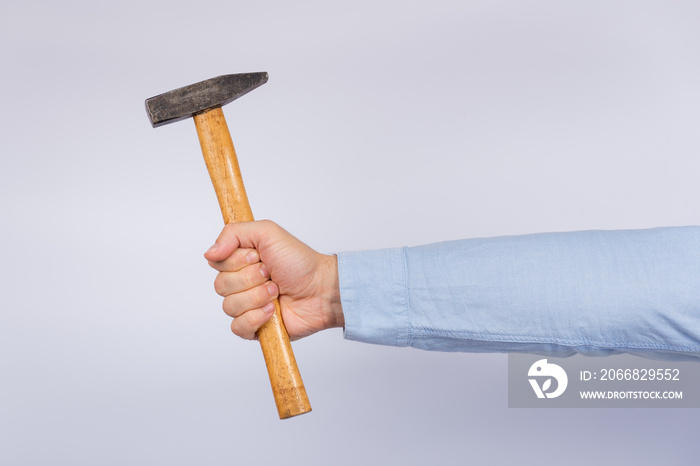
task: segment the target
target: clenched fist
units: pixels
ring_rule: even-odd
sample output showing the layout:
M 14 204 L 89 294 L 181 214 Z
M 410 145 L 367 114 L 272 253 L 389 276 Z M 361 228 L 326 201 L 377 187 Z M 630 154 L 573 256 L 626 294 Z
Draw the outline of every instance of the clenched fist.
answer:
M 255 339 L 257 330 L 269 319 L 274 311 L 273 298 L 278 297 L 280 302 L 282 318 L 291 339 L 295 340 L 325 329 L 344 326 L 338 279 L 337 258 L 332 255 L 320 254 L 271 221 L 238 222 L 226 225 L 214 244 L 205 254 L 210 266 L 219 271 L 214 283 L 216 292 L 224 297 L 223 308 L 225 313 L 234 318 L 230 328 L 235 334 L 245 339 Z

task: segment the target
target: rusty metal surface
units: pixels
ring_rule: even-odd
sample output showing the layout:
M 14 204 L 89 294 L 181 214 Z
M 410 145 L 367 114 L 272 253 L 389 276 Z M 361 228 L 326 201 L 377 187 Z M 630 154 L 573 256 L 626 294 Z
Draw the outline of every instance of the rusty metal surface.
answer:
M 268 78 L 267 72 L 248 73 L 224 75 L 179 88 L 147 99 L 145 103 L 148 116 L 153 127 L 157 127 L 187 118 L 211 108 L 223 106 L 242 96 L 267 82 Z

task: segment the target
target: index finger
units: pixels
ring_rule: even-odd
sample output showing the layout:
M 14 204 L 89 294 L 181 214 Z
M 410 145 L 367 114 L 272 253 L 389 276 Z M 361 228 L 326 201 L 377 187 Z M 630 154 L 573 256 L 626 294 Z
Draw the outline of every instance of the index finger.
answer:
M 236 248 L 230 256 L 223 260 L 219 261 L 208 261 L 210 266 L 220 272 L 235 272 L 240 270 L 249 265 L 259 262 L 260 258 L 257 250 L 246 248 Z

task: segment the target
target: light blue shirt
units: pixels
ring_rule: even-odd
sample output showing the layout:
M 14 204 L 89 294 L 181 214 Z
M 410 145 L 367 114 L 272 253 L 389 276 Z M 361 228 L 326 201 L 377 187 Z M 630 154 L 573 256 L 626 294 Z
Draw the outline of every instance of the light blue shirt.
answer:
M 641 352 L 651 356 L 659 354 L 700 354 L 700 226 L 621 231 L 588 231 L 460 240 L 420 246 L 338 254 L 339 277 L 346 338 L 370 343 L 444 351 L 494 352 L 522 351 L 603 354 L 618 352 Z

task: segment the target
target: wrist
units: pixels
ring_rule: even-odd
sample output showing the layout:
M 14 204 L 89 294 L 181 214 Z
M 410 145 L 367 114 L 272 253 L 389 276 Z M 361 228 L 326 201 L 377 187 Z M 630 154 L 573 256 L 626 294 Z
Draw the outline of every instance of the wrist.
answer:
M 340 294 L 338 264 L 337 255 L 323 255 L 322 259 L 324 271 L 322 275 L 324 282 L 324 296 L 326 311 L 326 328 L 344 327 L 345 323 Z

